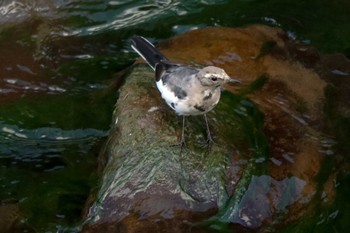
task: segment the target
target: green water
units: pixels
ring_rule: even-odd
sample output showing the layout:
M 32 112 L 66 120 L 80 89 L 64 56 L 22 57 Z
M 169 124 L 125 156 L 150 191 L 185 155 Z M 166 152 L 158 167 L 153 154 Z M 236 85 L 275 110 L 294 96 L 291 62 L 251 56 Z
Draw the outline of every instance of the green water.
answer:
M 320 51 L 329 53 L 340 52 L 350 57 L 350 2 L 345 0 L 328 1 L 324 0 L 295 1 L 291 0 L 192 1 L 61 1 L 57 0 L 45 1 L 35 0 L 31 1 L 2 1 L 0 7 L 0 191 L 0 204 L 18 203 L 22 216 L 17 230 L 26 229 L 30 232 L 73 232 L 80 222 L 82 209 L 90 190 L 96 188 L 98 182 L 96 157 L 102 141 L 108 134 L 114 103 L 116 102 L 118 85 L 121 76 L 119 72 L 132 63 L 136 55 L 130 52 L 128 38 L 135 34 L 143 35 L 154 41 L 163 40 L 195 28 L 214 26 L 236 27 L 259 23 L 280 27 L 287 31 L 289 36 L 316 47 Z M 328 218 L 331 224 L 335 224 L 335 232 L 346 232 L 345 213 L 339 210 L 348 206 L 343 203 L 350 191 L 343 185 L 339 190 L 335 205 L 329 208 L 329 214 L 338 210 L 340 214 L 333 219 Z M 349 119 L 335 115 L 336 122 L 329 123 L 342 143 L 339 146 L 344 145 L 349 133 L 342 125 L 347 125 Z M 290 227 L 290 232 L 302 232 L 306 229 L 310 232 L 316 221 L 310 216 L 310 222 Z M 346 171 L 340 175 L 344 184 L 349 183 L 349 177 Z M 321 232 L 315 227 L 315 232 Z

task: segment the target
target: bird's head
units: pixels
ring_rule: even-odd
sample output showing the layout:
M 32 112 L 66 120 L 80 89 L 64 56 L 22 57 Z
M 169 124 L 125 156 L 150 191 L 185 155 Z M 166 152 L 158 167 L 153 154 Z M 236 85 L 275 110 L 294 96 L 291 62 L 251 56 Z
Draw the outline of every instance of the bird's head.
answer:
M 223 69 L 213 66 L 208 66 L 203 68 L 198 72 L 197 76 L 202 85 L 205 86 L 219 87 L 225 83 L 239 83 L 239 81 L 234 79 L 231 79 L 226 73 Z

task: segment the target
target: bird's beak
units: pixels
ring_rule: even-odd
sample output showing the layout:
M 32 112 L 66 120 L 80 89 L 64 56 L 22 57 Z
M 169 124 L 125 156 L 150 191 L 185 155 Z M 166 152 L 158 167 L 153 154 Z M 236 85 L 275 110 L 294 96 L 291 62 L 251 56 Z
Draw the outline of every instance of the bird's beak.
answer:
M 230 85 L 237 85 L 241 83 L 241 81 L 231 78 L 229 78 L 229 80 L 228 78 L 226 82 Z

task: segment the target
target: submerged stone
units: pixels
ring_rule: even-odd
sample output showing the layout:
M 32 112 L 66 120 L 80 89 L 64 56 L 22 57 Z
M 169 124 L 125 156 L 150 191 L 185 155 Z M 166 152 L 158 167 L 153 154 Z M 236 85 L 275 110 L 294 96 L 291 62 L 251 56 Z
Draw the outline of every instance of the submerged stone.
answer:
M 15 204 L 3 204 L 1 205 L 0 206 L 0 232 L 12 232 L 15 226 L 16 220 L 17 222 L 20 215 L 19 207 Z
M 325 155 L 325 142 L 333 141 L 324 132 L 324 117 L 323 108 L 325 99 L 324 90 L 329 80 L 310 68 L 320 66 L 320 56 L 314 50 L 307 48 L 300 49 L 299 45 L 289 40 L 280 29 L 256 25 L 245 28 L 234 29 L 226 28 L 210 28 L 192 31 L 161 44 L 162 51 L 171 61 L 189 64 L 214 65 L 224 68 L 229 75 L 242 81 L 241 87 L 226 87 L 219 104 L 208 116 L 216 143 L 210 152 L 201 146 L 205 139 L 205 125 L 202 117 L 188 117 L 185 131 L 187 148 L 181 152 L 180 148 L 172 145 L 177 142 L 181 133 L 181 119 L 165 104 L 156 88 L 153 72 L 145 65 L 136 65 L 121 88 L 114 115 L 114 121 L 107 143 L 100 155 L 107 160 L 101 186 L 93 205 L 89 207 L 83 232 L 197 232 L 227 231 L 241 229 L 259 231 L 273 231 L 312 212 L 311 201 L 316 202 L 321 200 L 318 194 L 322 191 L 331 201 L 335 191 L 328 183 L 334 176 L 326 173 L 323 183 L 316 183 Z M 350 71 L 341 68 L 341 78 Z M 330 73 L 339 77 L 339 71 Z

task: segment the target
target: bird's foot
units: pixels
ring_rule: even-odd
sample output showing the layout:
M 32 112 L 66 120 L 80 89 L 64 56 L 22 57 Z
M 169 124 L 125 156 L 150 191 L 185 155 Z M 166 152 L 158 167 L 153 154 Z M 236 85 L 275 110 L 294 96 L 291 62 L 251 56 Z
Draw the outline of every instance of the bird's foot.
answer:
M 207 149 L 210 151 L 211 151 L 212 147 L 212 146 L 216 144 L 212 137 L 210 136 L 211 137 L 207 137 L 206 144 Z
M 213 139 L 212 137 L 208 135 L 205 141 L 200 142 L 200 147 L 205 148 L 209 151 L 207 152 L 210 152 L 214 144 L 215 145 L 217 144 Z
M 184 139 L 181 139 L 180 141 L 171 145 L 171 147 L 178 147 L 179 146 L 181 150 L 181 154 L 183 150 L 187 148 L 186 144 Z

